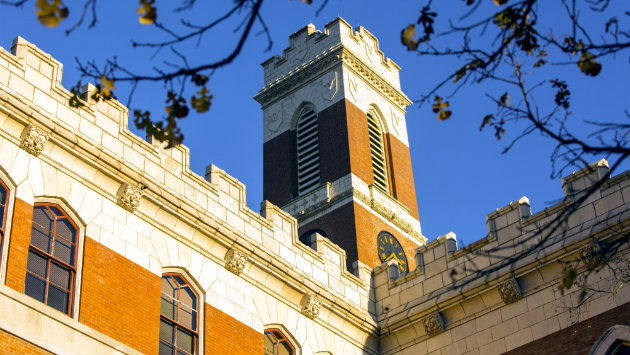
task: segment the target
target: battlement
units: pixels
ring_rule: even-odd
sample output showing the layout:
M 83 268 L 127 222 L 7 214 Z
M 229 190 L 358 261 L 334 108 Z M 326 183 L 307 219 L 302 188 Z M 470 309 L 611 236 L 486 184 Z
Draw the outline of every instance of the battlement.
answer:
M 391 85 L 400 90 L 399 72 L 400 68 L 394 61 L 386 57 L 379 48 L 378 39 L 367 30 L 359 25 L 355 30 L 343 18 L 338 18 L 325 25 L 323 33 L 315 28 L 313 24 L 308 25 L 289 36 L 289 45 L 283 52 L 282 56 L 275 55 L 262 63 L 264 70 L 264 81 L 266 88 L 281 80 L 283 76 L 292 74 L 300 69 L 338 49 L 342 46 L 358 57 L 364 62 L 372 65 L 378 75 L 382 77 Z
M 128 130 L 128 109 L 115 100 L 95 102 L 85 101 L 85 107 L 70 108 L 68 102 L 72 94 L 61 85 L 62 64 L 19 36 L 13 43 L 12 53 L 0 48 L 0 167 L 15 184 L 16 197 L 31 205 L 43 196 L 59 198 L 66 202 L 86 225 L 86 235 L 161 277 L 164 267 L 182 267 L 190 273 L 207 293 L 207 302 L 256 329 L 262 329 L 261 312 L 254 303 L 240 304 L 238 299 L 253 297 L 242 293 L 256 285 L 299 312 L 304 294 L 316 294 L 321 298 L 326 321 L 346 322 L 370 335 L 376 327 L 369 315 L 369 280 L 363 280 L 346 271 L 344 251 L 326 239 L 318 241 L 316 250 L 299 242 L 296 219 L 266 201 L 262 203 L 260 215 L 247 207 L 245 185 L 214 165 L 207 166 L 205 179 L 190 170 L 188 148 L 182 145 L 169 149 L 159 142 L 147 142 Z M 139 208 L 125 211 L 117 205 L 124 186 L 143 186 Z M 32 131 L 48 137 L 37 157 L 31 156 L 20 147 L 26 134 Z M 240 279 L 231 274 L 226 265 L 236 250 L 247 255 L 249 262 Z M 229 295 L 230 291 L 239 295 L 234 298 Z
M 523 197 L 487 215 L 488 236 L 463 248 L 458 248 L 455 234 L 450 232 L 416 249 L 415 254 L 417 268 L 402 278 L 398 275 L 396 261 L 391 260 L 373 270 L 377 319 L 386 334 L 410 325 L 418 330 L 416 323 L 437 310 L 447 324 L 444 328 L 449 329 L 465 323 L 468 317 L 500 307 L 503 284 L 511 282 L 518 297 L 534 294 L 547 287 L 557 291 L 557 285 L 552 284 L 559 276 L 561 267 L 556 260 L 583 260 L 580 248 L 593 244 L 595 240 L 613 240 L 621 237 L 620 229 L 630 224 L 630 171 L 626 171 L 608 180 L 598 189 L 565 220 L 556 220 L 575 200 L 575 195 L 581 195 L 608 173 L 608 163 L 603 159 L 562 179 L 565 200 L 536 213 L 531 213 L 529 199 Z M 505 304 L 513 301 L 504 297 Z

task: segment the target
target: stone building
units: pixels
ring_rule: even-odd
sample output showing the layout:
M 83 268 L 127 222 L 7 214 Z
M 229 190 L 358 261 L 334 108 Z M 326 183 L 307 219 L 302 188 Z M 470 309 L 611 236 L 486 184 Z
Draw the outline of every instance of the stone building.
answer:
M 9 52 L 0 48 L 0 230 L 2 234 L 0 261 L 0 352 L 32 354 L 239 354 L 435 354 L 566 353 L 627 354 L 630 349 L 630 288 L 623 283 L 610 294 L 596 293 L 581 307 L 574 309 L 580 289 L 559 290 L 563 261 L 574 262 L 590 284 L 609 291 L 615 280 L 610 267 L 601 267 L 597 252 L 604 246 L 627 237 L 630 223 L 630 171 L 609 179 L 558 227 L 546 228 L 609 170 L 605 159 L 562 179 L 565 201 L 533 214 L 525 197 L 487 214 L 488 236 L 460 250 L 452 232 L 428 243 L 421 232 L 405 122 L 405 108 L 411 103 L 401 90 L 397 65 L 380 51 L 377 39 L 363 28 L 354 29 L 340 18 L 318 31 L 311 24 L 290 36 L 288 49 L 264 63 L 264 88 L 254 97 L 262 106 L 264 125 L 264 197 L 259 214 L 246 206 L 244 184 L 212 164 L 203 178 L 189 170 L 189 150 L 182 145 L 168 150 L 158 143 L 145 141 L 128 131 L 128 109 L 116 101 L 86 101 L 82 108 L 69 108 L 70 92 L 61 86 L 62 64 L 19 36 Z M 616 266 L 628 268 L 628 242 L 619 247 Z

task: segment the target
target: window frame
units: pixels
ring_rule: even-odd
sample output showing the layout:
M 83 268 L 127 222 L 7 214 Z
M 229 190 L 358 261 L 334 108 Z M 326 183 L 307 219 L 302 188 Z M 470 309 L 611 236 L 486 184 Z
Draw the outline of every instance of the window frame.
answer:
M 44 299 L 41 303 L 62 313 L 65 313 L 47 304 L 48 294 L 51 283 L 56 286 L 60 287 L 50 280 L 50 269 L 53 262 L 59 264 L 70 271 L 70 285 L 68 290 L 69 294 L 66 314 L 71 317 L 78 317 L 78 290 L 80 277 L 79 276 L 79 268 L 82 255 L 78 254 L 82 244 L 80 224 L 74 219 L 71 213 L 69 213 L 67 207 L 57 202 L 43 201 L 34 201 L 33 209 L 40 206 L 51 206 L 56 208 L 64 215 L 60 217 L 68 220 L 74 229 L 75 236 L 74 251 L 73 257 L 74 265 L 70 265 L 64 261 L 59 259 L 54 256 L 54 241 L 59 237 L 65 241 L 69 241 L 61 236 L 56 235 L 57 221 L 59 216 L 53 213 L 55 217 L 52 233 L 53 239 L 51 242 L 51 252 L 49 253 L 32 244 L 32 226 L 35 220 L 31 219 L 31 237 L 29 244 L 27 258 L 27 265 L 31 252 L 45 259 L 46 263 L 47 276 L 45 280 L 46 286 Z M 44 280 L 41 276 L 35 274 L 28 270 L 28 265 L 25 276 L 25 295 L 30 296 L 26 294 L 26 277 L 30 274 L 39 279 Z
M 169 275 L 176 276 L 180 278 L 184 281 L 197 297 L 197 330 L 196 332 L 184 326 L 180 326 L 179 324 L 174 322 L 165 316 L 163 316 L 160 309 L 160 321 L 164 318 L 170 323 L 180 327 L 190 332 L 196 333 L 196 346 L 194 354 L 203 354 L 205 349 L 204 349 L 205 311 L 204 313 L 205 303 L 205 293 L 201 291 L 202 289 L 198 282 L 184 269 L 180 268 L 170 267 L 164 269 L 160 280 Z M 160 292 L 160 301 L 161 303 L 162 292 Z M 159 338 L 158 343 L 162 340 Z
M 277 327 L 272 327 L 274 328 L 265 328 L 264 331 L 265 340 L 267 337 L 267 333 L 277 332 L 278 333 L 282 336 L 282 339 L 278 339 L 278 337 L 274 335 L 279 344 L 282 343 L 286 343 L 291 349 L 293 354 L 291 355 L 296 355 L 298 354 L 296 346 L 293 344 L 289 337 L 285 334 L 287 332 Z M 265 351 L 265 355 L 267 355 L 266 350 Z M 271 354 L 274 355 L 278 355 L 276 354 Z

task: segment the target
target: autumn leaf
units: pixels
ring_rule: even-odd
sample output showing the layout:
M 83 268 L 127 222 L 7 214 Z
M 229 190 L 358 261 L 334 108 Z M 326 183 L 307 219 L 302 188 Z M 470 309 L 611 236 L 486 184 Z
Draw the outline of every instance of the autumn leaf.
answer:
M 112 98 L 112 90 L 115 90 L 114 81 L 109 79 L 104 75 L 101 78 L 99 88 L 100 94 L 104 99 L 108 99 Z
M 466 75 L 466 67 L 462 67 L 458 69 L 455 74 L 455 79 L 454 77 L 453 83 L 457 83 L 460 79 Z
M 501 6 L 507 4 L 508 0 L 494 0 L 492 1 L 496 4 L 494 5 Z
M 534 67 L 537 68 L 542 66 L 546 64 L 548 61 L 543 58 L 547 57 L 547 53 L 546 53 L 545 49 L 541 49 L 543 50 L 540 50 L 537 56 L 538 59 L 539 57 L 539 60 L 535 62 Z
M 449 102 L 447 101 L 442 101 L 441 97 L 436 95 L 435 98 L 435 102 L 432 106 L 432 109 L 433 113 L 437 113 L 438 115 L 438 120 L 442 121 L 446 120 L 450 117 L 452 113 L 450 110 L 446 110 L 449 106 Z
M 139 0 L 139 6 L 137 9 L 138 14 L 140 15 L 139 20 L 140 23 L 146 25 L 150 25 L 154 23 L 157 18 L 157 9 L 154 4 L 156 0 Z
M 594 57 L 587 51 L 582 51 L 582 54 L 578 63 L 577 63 L 581 71 L 585 74 L 589 76 L 597 76 L 602 69 L 602 65 L 595 61 Z
M 82 95 L 81 90 L 81 82 L 79 81 L 76 85 L 72 87 L 70 91 L 72 95 L 69 100 L 69 106 L 72 107 L 78 108 L 79 107 L 85 106 L 80 96 Z
M 490 123 L 494 120 L 494 115 L 490 114 L 488 114 L 483 118 L 482 123 L 479 128 L 479 131 L 482 131 L 484 127 Z
M 193 95 L 191 98 L 191 105 L 198 113 L 202 113 L 208 111 L 210 107 L 213 95 L 208 95 L 209 92 L 206 87 L 202 87 L 197 93 L 198 97 Z
M 500 97 L 499 101 L 499 105 L 504 107 L 507 106 L 511 105 L 510 98 L 509 94 L 506 92 Z
M 49 3 L 49 0 L 36 0 L 36 14 L 40 23 L 46 26 L 51 28 L 55 27 L 64 19 L 68 17 L 69 11 L 67 7 L 63 6 L 63 2 L 60 0 L 51 0 Z
M 199 86 L 203 86 L 204 85 L 208 82 L 209 78 L 205 75 L 201 74 L 193 74 L 192 77 L 192 81 L 195 85 Z
M 418 41 L 413 37 L 416 36 L 415 28 L 415 25 L 411 24 L 402 30 L 401 35 L 401 40 L 402 44 L 406 46 L 408 50 L 416 50 L 418 47 Z
M 563 107 L 564 109 L 568 109 L 570 104 L 569 105 L 570 92 L 568 88 L 567 82 L 556 79 L 554 79 L 549 81 L 552 83 L 552 87 L 558 89 L 555 95 L 554 102 L 555 100 L 556 105 Z

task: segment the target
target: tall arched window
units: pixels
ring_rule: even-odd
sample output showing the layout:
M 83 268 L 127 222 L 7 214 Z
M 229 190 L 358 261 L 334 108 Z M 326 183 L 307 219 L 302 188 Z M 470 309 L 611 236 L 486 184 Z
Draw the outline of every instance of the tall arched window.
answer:
M 72 315 L 72 304 L 76 270 L 78 228 L 70 218 L 58 205 L 50 204 L 36 204 L 34 210 L 27 264 L 27 270 L 25 282 L 25 293 L 30 296 L 68 315 Z
M 318 131 L 318 121 L 317 116 L 313 109 L 307 106 L 302 109 L 298 118 L 296 131 L 297 143 L 297 166 L 298 188 L 298 194 L 300 195 L 309 191 L 319 186 L 320 182 Z
M 177 274 L 166 274 L 162 277 L 161 290 L 161 305 L 160 332 L 159 355 L 174 355 L 197 354 L 199 347 L 198 343 L 199 335 L 199 324 L 198 320 L 199 308 L 199 298 L 197 294 L 183 277 Z
M 291 343 L 287 337 L 282 333 L 280 329 L 273 328 L 265 330 L 264 349 L 264 355 L 292 355 L 296 354 L 295 348 Z
M 367 115 L 369 139 L 374 179 L 374 184 L 378 187 L 386 191 L 389 191 L 387 171 L 387 165 L 385 156 L 385 146 L 383 140 L 383 133 L 381 121 L 374 111 L 368 111 Z

